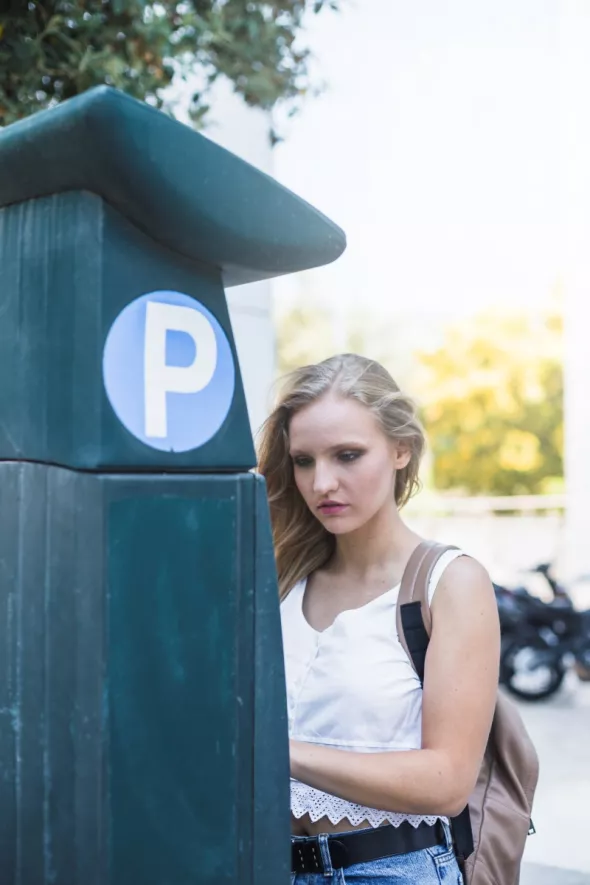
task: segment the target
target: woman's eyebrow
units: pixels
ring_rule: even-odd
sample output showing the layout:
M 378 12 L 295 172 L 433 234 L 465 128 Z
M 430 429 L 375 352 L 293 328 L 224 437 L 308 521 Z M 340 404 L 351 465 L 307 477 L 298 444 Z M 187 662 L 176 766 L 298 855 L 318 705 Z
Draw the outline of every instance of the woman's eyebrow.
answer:
M 363 448 L 367 444 L 356 439 L 354 442 L 350 441 L 339 443 L 329 448 L 329 451 L 335 451 L 345 449 Z
M 366 443 L 357 440 L 353 442 L 349 441 L 341 442 L 327 448 L 326 451 L 330 452 L 334 452 L 346 449 L 356 449 L 365 447 Z M 288 451 L 291 457 L 302 455 L 309 455 L 308 451 L 298 448 L 293 448 Z

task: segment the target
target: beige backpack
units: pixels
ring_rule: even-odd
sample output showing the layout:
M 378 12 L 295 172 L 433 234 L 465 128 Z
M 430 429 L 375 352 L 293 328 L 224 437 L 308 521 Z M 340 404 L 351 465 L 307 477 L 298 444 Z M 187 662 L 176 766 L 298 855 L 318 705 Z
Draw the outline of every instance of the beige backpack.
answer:
M 533 829 L 531 819 L 531 809 L 539 772 L 538 757 L 516 707 L 504 694 L 498 693 L 491 732 L 475 789 L 465 810 L 451 821 L 455 849 L 466 885 L 518 885 L 521 861 L 527 836 Z M 424 541 L 411 556 L 403 576 L 397 606 L 397 629 L 399 638 L 422 683 L 431 625 L 428 589 L 431 574 L 438 559 L 448 550 L 458 549 Z

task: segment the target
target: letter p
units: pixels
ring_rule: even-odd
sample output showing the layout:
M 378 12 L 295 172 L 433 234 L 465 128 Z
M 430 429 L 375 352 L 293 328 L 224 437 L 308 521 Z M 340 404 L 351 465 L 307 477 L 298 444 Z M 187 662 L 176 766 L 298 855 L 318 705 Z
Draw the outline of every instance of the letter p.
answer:
M 146 307 L 144 354 L 145 435 L 149 437 L 166 438 L 168 434 L 167 407 L 167 393 L 196 393 L 205 388 L 211 381 L 217 364 L 217 343 L 213 327 L 207 318 L 196 309 L 148 300 Z M 166 365 L 166 340 L 168 331 L 177 331 L 189 334 L 195 345 L 195 357 L 189 366 Z

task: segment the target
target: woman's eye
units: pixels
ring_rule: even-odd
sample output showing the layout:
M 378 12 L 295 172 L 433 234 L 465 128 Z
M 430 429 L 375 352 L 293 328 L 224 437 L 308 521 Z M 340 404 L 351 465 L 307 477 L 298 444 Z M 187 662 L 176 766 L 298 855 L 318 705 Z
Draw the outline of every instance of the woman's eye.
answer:
M 342 462 L 348 463 L 356 460 L 360 457 L 362 453 L 358 451 L 348 451 L 339 453 L 338 457 Z
M 303 456 L 296 456 L 293 460 L 294 465 L 300 468 L 304 468 L 310 466 L 312 462 L 311 458 Z

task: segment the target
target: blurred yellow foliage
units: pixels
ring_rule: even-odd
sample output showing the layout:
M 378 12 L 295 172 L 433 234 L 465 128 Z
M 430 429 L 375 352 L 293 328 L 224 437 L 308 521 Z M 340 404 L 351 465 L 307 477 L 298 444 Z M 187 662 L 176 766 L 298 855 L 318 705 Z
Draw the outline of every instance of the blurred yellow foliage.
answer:
M 476 494 L 531 494 L 558 489 L 563 476 L 563 389 L 562 365 L 563 323 L 559 307 L 541 314 L 511 314 L 492 312 L 469 317 L 444 329 L 442 343 L 439 334 L 431 337 L 438 342 L 428 351 L 424 342 L 432 330 L 419 315 L 401 312 L 394 317 L 377 317 L 360 307 L 347 315 L 332 311 L 319 300 L 307 296 L 276 317 L 278 370 L 281 375 L 301 365 L 319 361 L 341 350 L 357 352 L 383 362 L 400 385 L 419 400 L 430 446 L 424 481 L 442 490 Z M 416 343 L 420 342 L 423 349 L 416 354 Z
M 433 483 L 439 489 L 450 489 L 471 494 L 532 494 L 555 488 L 563 474 L 563 377 L 562 366 L 563 322 L 557 309 L 544 315 L 485 313 L 452 325 L 446 331 L 442 345 L 432 351 L 419 353 L 418 391 L 431 449 Z

